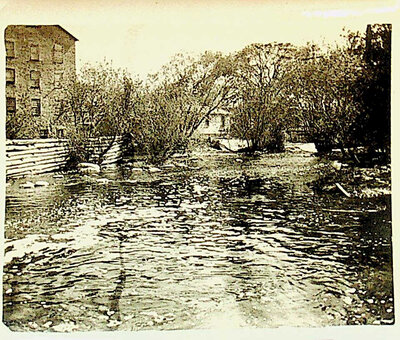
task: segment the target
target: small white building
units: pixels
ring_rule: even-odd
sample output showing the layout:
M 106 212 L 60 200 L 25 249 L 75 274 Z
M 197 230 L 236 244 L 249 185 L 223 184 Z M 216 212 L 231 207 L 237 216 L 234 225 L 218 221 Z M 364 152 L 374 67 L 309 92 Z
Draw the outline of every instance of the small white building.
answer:
M 206 119 L 202 123 L 199 127 L 197 131 L 200 135 L 210 136 L 215 137 L 222 137 L 226 136 L 229 132 L 231 120 L 231 112 L 221 109 L 215 111 Z

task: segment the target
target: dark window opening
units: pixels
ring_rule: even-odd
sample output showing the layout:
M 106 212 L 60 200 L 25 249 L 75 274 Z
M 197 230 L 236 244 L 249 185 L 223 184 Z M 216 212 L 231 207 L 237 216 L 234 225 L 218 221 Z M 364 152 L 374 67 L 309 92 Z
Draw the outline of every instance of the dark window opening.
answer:
M 57 138 L 64 138 L 65 134 L 64 133 L 64 129 L 60 128 L 61 129 L 57 129 Z
M 40 72 L 38 71 L 32 71 L 30 72 L 31 86 L 33 88 L 40 88 Z
M 59 44 L 55 43 L 57 44 L 54 44 L 53 53 L 53 59 L 54 63 L 63 63 L 63 46 Z
M 32 99 L 31 103 L 31 107 L 32 111 L 31 111 L 33 116 L 40 116 L 41 112 L 41 106 L 40 99 Z
M 48 138 L 49 136 L 49 130 L 47 129 L 41 129 L 39 132 L 40 139 L 41 138 Z
M 221 116 L 221 128 L 225 128 L 225 116 Z
M 30 60 L 37 61 L 39 60 L 39 46 L 37 45 L 32 45 L 30 49 Z
M 205 128 L 208 128 L 210 124 L 210 122 L 209 118 L 206 118 L 205 123 Z
M 6 68 L 6 84 L 15 84 L 15 70 L 10 68 Z
M 16 100 L 15 98 L 7 97 L 6 100 L 6 112 L 9 113 L 15 113 L 16 111 Z
M 14 58 L 15 56 L 15 45 L 13 41 L 7 41 L 5 42 L 6 52 L 6 57 L 9 58 Z
M 54 75 L 54 87 L 57 88 L 61 88 L 62 79 L 63 77 L 63 73 L 61 72 L 56 72 Z
M 65 114 L 66 108 L 65 100 L 63 99 L 59 99 L 57 100 L 56 109 L 56 115 L 55 119 L 56 121 L 58 120 Z

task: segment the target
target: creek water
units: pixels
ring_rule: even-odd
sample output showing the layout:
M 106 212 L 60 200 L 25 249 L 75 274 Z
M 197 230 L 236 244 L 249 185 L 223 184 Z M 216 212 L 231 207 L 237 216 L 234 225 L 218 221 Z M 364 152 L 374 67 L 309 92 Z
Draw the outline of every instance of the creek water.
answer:
M 3 282 L 3 322 L 12 330 L 51 331 L 178 329 L 233 327 L 315 326 L 357 324 L 389 324 L 394 323 L 390 197 L 367 199 L 348 198 L 340 193 L 317 194 L 306 184 L 319 177 L 315 167 L 321 160 L 308 154 L 282 154 L 239 159 L 234 155 L 213 153 L 193 159 L 180 159 L 176 167 L 166 167 L 157 172 L 139 171 L 131 166 L 119 166 L 102 171 L 99 175 L 83 176 L 72 172 L 59 179 L 50 175 L 34 178 L 48 181 L 50 186 L 31 189 L 21 189 L 18 180 L 6 189 L 5 258 Z

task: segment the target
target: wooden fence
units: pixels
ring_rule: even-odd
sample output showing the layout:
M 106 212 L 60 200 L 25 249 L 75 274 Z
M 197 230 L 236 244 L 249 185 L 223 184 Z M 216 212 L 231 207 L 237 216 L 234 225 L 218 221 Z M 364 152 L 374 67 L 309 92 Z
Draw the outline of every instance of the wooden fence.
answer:
M 27 140 L 7 140 L 6 145 L 6 178 L 14 178 L 45 173 L 63 169 L 67 162 L 69 152 L 68 141 L 65 139 L 31 139 Z M 102 165 L 114 163 L 118 161 L 121 157 L 121 138 L 118 137 L 104 156 Z M 111 138 L 105 137 L 90 141 L 90 146 L 93 150 L 90 162 L 97 162 L 100 154 L 106 147 Z

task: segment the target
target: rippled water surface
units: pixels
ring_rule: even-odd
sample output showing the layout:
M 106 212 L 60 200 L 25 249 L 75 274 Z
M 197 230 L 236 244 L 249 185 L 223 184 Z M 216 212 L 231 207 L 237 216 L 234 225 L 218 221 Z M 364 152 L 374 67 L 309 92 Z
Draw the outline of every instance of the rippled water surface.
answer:
M 255 159 L 236 160 L 237 156 L 214 154 L 195 159 L 184 159 L 174 168 L 165 167 L 158 172 L 136 171 L 127 166 L 108 169 L 96 176 L 69 174 L 57 179 L 50 175 L 37 178 L 49 181 L 50 186 L 31 189 L 20 189 L 17 181 L 7 188 L 5 235 L 5 262 L 3 282 L 3 321 L 13 330 L 108 330 L 171 329 L 235 327 L 314 326 L 349 324 L 391 324 L 394 320 L 392 283 L 390 197 L 371 200 L 348 199 L 339 193 L 321 196 L 313 193 L 307 183 L 317 178 L 313 166 L 318 162 L 317 158 L 303 154 L 268 155 Z

